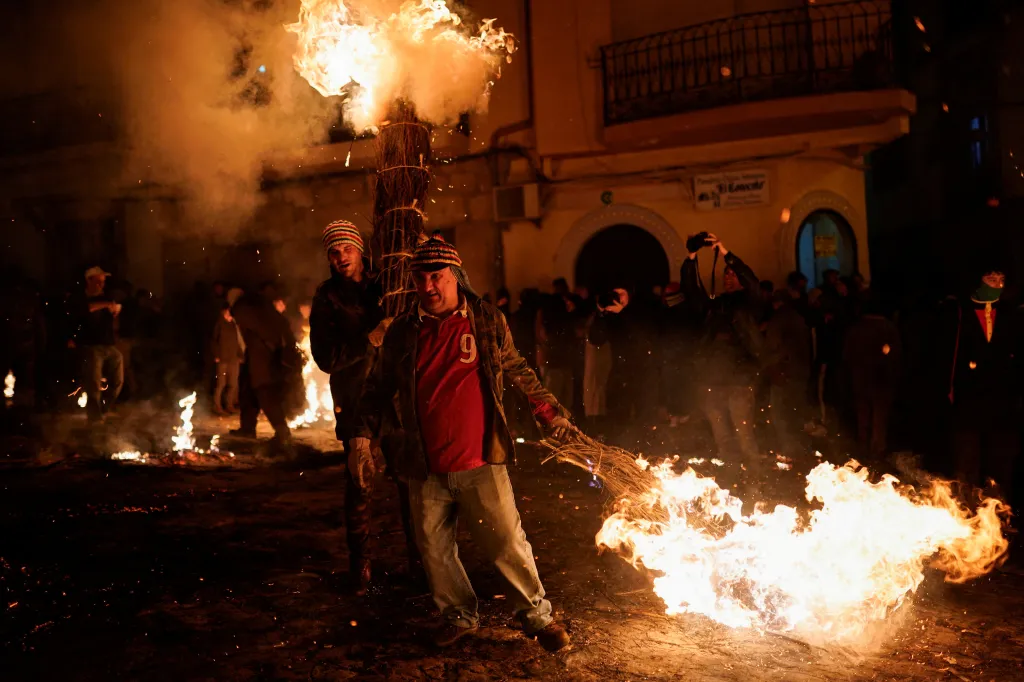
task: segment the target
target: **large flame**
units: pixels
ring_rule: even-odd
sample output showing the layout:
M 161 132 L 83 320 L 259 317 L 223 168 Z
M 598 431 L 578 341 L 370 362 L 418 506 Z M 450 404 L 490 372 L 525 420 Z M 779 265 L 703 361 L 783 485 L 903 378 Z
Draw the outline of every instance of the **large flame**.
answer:
M 376 127 L 382 121 L 391 102 L 402 98 L 414 104 L 421 119 L 438 123 L 448 122 L 463 112 L 485 108 L 493 78 L 500 76 L 500 63 L 516 49 L 512 36 L 486 20 L 474 36 L 462 26 L 461 18 L 447 7 L 444 0 L 407 0 L 393 13 L 382 0 L 302 0 L 298 22 L 285 27 L 299 37 L 293 64 L 300 75 L 324 96 L 347 95 L 349 119 L 358 132 Z
M 620 552 L 635 565 L 654 571 L 654 591 L 665 602 L 667 614 L 700 613 L 729 626 L 795 632 L 811 639 L 857 643 L 871 624 L 884 619 L 921 585 L 925 563 L 946 572 L 946 581 L 963 582 L 992 570 L 1004 559 L 1008 544 L 1002 533 L 1002 520 L 1008 510 L 999 500 L 988 498 L 973 513 L 955 501 L 946 482 L 930 481 L 919 493 L 888 474 L 875 483 L 868 480 L 869 472 L 853 461 L 842 467 L 822 462 L 807 475 L 806 498 L 821 506 L 805 516 L 789 505 L 743 515 L 741 500 L 691 469 L 676 474 L 669 459 L 652 469 L 657 483 L 639 500 L 622 499 L 597 536 L 598 544 Z
M 193 429 L 192 418 L 194 413 L 193 409 L 197 399 L 197 394 L 194 392 L 180 400 L 178 404 L 182 408 L 181 419 L 181 423 L 176 429 L 176 434 L 172 436 L 173 450 L 179 454 L 194 451 L 196 444 L 196 440 L 193 434 Z
M 4 380 L 4 396 L 8 401 L 13 399 L 16 379 L 12 371 L 9 371 Z
M 312 358 L 309 334 L 309 328 L 308 323 L 303 326 L 303 333 L 298 345 L 305 359 L 302 371 L 302 376 L 305 389 L 306 405 L 305 411 L 287 423 L 290 428 L 310 425 L 321 420 L 328 420 L 333 418 L 333 402 L 329 382 L 329 376 L 318 368 Z

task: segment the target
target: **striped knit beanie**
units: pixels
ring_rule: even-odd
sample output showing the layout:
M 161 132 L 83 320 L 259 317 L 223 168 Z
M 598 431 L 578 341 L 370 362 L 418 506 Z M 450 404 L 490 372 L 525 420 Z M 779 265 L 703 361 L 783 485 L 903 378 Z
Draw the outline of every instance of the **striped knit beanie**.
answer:
M 364 252 L 364 245 L 362 237 L 357 227 L 350 222 L 343 220 L 338 220 L 331 223 L 324 228 L 322 239 L 325 251 L 329 252 L 333 248 L 337 247 L 339 248 L 345 245 L 351 245 L 357 248 L 361 253 Z
M 436 271 L 448 266 L 461 269 L 462 262 L 455 247 L 444 240 L 439 233 L 435 232 L 432 236 L 419 244 L 414 251 L 410 265 L 413 270 L 426 271 Z
M 421 242 L 415 249 L 410 263 L 412 270 L 431 272 L 447 267 L 451 269 L 460 289 L 466 294 L 473 298 L 480 298 L 474 290 L 469 280 L 468 274 L 462 267 L 462 262 L 455 247 L 444 240 L 437 231 L 430 238 Z

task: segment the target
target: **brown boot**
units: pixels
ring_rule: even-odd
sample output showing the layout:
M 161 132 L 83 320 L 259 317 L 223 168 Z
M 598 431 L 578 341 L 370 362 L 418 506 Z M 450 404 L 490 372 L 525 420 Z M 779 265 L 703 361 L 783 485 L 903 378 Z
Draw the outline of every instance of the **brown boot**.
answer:
M 557 652 L 570 644 L 571 640 L 569 635 L 563 626 L 553 621 L 545 627 L 532 635 L 544 649 L 550 652 Z

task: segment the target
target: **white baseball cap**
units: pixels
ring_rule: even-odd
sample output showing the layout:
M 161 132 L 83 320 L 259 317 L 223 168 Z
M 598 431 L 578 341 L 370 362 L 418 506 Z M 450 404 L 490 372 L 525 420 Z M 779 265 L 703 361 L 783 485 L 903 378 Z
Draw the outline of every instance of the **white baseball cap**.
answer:
M 95 266 L 90 268 L 85 271 L 85 278 L 88 279 L 92 277 L 103 276 L 111 276 L 111 273 L 105 272 L 101 267 Z

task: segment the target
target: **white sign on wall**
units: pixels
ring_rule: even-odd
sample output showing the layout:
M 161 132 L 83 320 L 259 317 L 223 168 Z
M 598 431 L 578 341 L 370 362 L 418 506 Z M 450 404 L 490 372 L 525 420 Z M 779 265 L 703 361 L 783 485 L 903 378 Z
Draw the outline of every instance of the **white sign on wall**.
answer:
M 770 202 L 768 171 L 762 170 L 743 170 L 745 171 L 727 172 L 695 176 L 693 181 L 695 202 L 697 210 L 706 210 L 742 208 L 765 205 Z

